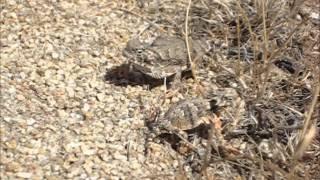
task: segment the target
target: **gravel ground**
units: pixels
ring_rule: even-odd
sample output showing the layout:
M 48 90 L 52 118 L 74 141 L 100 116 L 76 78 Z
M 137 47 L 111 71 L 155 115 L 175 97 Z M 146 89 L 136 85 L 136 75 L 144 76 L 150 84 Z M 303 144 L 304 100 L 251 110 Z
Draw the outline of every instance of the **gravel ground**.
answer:
M 126 60 L 122 55 L 122 50 L 129 39 L 143 30 L 148 24 L 138 16 L 114 9 L 120 8 L 125 9 L 135 6 L 132 2 L 107 2 L 80 0 L 76 2 L 58 1 L 19 1 L 9 0 L 1 4 L 1 102 L 1 122 L 0 126 L 1 142 L 1 157 L 0 170 L 2 179 L 28 178 L 33 179 L 97 179 L 101 178 L 116 179 L 139 179 L 145 177 L 157 177 L 168 179 L 173 178 L 179 170 L 181 155 L 172 149 L 162 144 L 152 143 L 152 153 L 145 155 L 145 132 L 144 118 L 148 111 L 159 104 L 160 96 L 163 92 L 163 87 L 159 87 L 149 90 L 142 86 L 119 86 L 105 81 L 106 69 L 121 65 Z M 168 108 L 169 104 L 183 98 L 182 93 L 164 103 L 164 109 Z M 192 80 L 188 80 L 187 85 L 192 88 Z
M 121 53 L 126 41 L 139 29 L 140 20 L 112 10 L 121 4 L 84 1 L 73 3 L 64 1 L 47 3 L 35 1 L 8 1 L 2 5 L 1 46 L 1 67 L 2 97 L 1 114 L 2 118 L 1 131 L 3 145 L 1 153 L 1 171 L 3 179 L 27 178 L 38 179 L 46 178 L 51 179 L 80 178 L 98 179 L 100 177 L 108 177 L 116 179 L 127 177 L 136 178 L 161 172 L 165 174 L 172 174 L 178 162 L 173 158 L 160 152 L 158 156 L 154 156 L 146 161 L 144 154 L 143 122 L 140 111 L 141 102 L 148 101 L 153 104 L 157 95 L 138 87 L 121 87 L 106 83 L 103 78 L 107 68 L 123 63 Z
M 157 174 L 172 175 L 178 167 L 178 161 L 177 153 L 169 148 L 165 151 L 160 149 L 165 147 L 154 145 L 155 152 L 148 157 L 144 156 L 145 144 L 143 110 L 150 108 L 152 104 L 159 104 L 159 93 L 164 92 L 161 87 L 151 91 L 147 90 L 140 86 L 118 86 L 108 83 L 104 79 L 106 70 L 123 63 L 122 50 L 130 37 L 145 28 L 146 24 L 138 17 L 114 9 L 117 8 L 129 9 L 130 3 L 125 8 L 121 3 L 111 2 L 94 2 L 81 0 L 76 3 L 64 1 L 41 2 L 37 1 L 23 1 L 19 2 L 12 0 L 1 4 L 1 73 L 2 97 L 1 112 L 1 163 L 0 167 L 2 179 L 30 178 L 35 179 L 64 179 L 68 178 L 95 179 L 106 177 L 113 179 L 134 179 Z

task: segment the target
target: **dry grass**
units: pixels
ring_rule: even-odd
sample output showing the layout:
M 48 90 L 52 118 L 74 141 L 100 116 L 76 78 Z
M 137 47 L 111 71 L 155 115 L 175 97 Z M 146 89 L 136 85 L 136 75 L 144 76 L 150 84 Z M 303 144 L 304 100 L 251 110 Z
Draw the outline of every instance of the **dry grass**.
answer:
M 226 58 L 221 45 L 212 52 L 210 62 L 212 67 L 225 67 L 219 71 L 232 68 L 231 75 L 243 86 L 237 89 L 246 103 L 247 116 L 234 117 L 236 129 L 246 129 L 250 132 L 250 127 L 245 127 L 244 124 L 250 124 L 254 131 L 264 130 L 272 132 L 270 137 L 265 138 L 248 135 L 248 143 L 251 144 L 250 157 L 241 152 L 238 157 L 244 156 L 242 160 L 236 157 L 229 161 L 238 165 L 244 177 L 253 176 L 259 179 L 280 178 L 290 179 L 297 178 L 317 178 L 316 173 L 311 170 L 312 168 L 319 169 L 319 164 L 310 164 L 306 161 L 301 161 L 310 147 L 316 148 L 310 152 L 315 156 L 320 156 L 316 152 L 320 150 L 318 146 L 312 146 L 320 141 L 315 139 L 319 125 L 319 114 L 316 110 L 319 106 L 319 58 L 319 41 L 313 37 L 319 37 L 319 31 L 306 15 L 302 15 L 305 11 L 303 1 L 222 1 L 212 2 L 208 1 L 194 2 L 189 1 L 187 8 L 188 13 L 191 5 L 191 14 L 186 17 L 191 16 L 190 28 L 186 22 L 186 45 L 189 29 L 193 30 L 191 37 L 205 37 L 213 41 L 224 42 L 231 49 L 236 51 L 235 55 L 223 60 L 222 64 L 213 58 L 219 55 Z M 214 155 L 206 155 L 203 161 L 203 167 L 201 171 L 206 179 L 210 179 L 206 168 L 215 166 Z M 267 140 L 269 149 L 260 150 L 262 139 Z M 246 166 L 255 168 L 246 170 Z M 209 141 L 213 138 L 211 134 Z M 208 146 L 213 146 L 210 142 Z M 225 28 L 229 31 L 224 32 Z M 308 169 L 302 167 L 310 167 Z
M 150 24 L 136 35 L 147 37 L 162 34 L 172 34 L 185 38 L 188 54 L 188 58 L 192 68 L 192 75 L 196 84 L 203 80 L 221 88 L 234 88 L 241 98 L 232 102 L 236 105 L 232 108 L 223 107 L 217 117 L 221 125 L 210 128 L 205 145 L 205 153 L 201 158 L 193 154 L 182 156 L 175 174 L 176 179 L 187 179 L 191 177 L 198 179 L 246 179 L 250 178 L 259 179 L 308 179 L 317 178 L 317 171 L 320 165 L 312 159 L 319 159 L 320 141 L 317 128 L 319 127 L 319 67 L 319 30 L 310 18 L 310 12 L 317 12 L 308 6 L 314 2 L 275 0 L 264 1 L 250 0 L 241 1 L 235 0 L 221 0 L 213 1 L 205 0 L 195 1 L 164 1 L 156 5 L 156 10 L 149 10 L 148 3 L 143 8 L 137 9 L 135 1 L 130 1 L 127 9 L 119 9 L 140 18 Z M 208 46 L 204 61 L 200 62 L 196 59 L 192 59 L 190 39 L 204 39 Z M 165 178 L 167 175 L 152 175 L 145 178 Z M 197 160 L 201 160 L 198 169 L 192 165 Z M 212 72 L 213 77 L 206 76 L 207 72 Z M 196 151 L 198 147 L 188 144 Z

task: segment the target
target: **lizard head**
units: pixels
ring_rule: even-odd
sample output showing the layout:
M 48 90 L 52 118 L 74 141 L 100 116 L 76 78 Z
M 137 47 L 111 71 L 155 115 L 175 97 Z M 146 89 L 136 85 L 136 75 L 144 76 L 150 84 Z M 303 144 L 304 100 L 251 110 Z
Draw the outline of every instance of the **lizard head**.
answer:
M 136 38 L 134 38 L 128 41 L 126 46 L 124 50 L 123 51 L 123 55 L 128 58 L 131 60 L 129 61 L 135 61 L 143 58 L 143 54 L 145 50 L 148 45 L 147 44 L 142 42 L 138 39 Z

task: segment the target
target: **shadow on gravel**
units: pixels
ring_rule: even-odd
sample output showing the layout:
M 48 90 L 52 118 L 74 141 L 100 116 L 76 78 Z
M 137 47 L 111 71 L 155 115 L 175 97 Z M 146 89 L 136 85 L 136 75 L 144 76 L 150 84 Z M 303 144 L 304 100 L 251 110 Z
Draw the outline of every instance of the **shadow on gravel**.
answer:
M 150 89 L 159 86 L 163 84 L 163 80 L 155 79 L 153 78 L 136 71 L 134 71 L 131 69 L 129 64 L 122 64 L 122 65 L 114 67 L 111 69 L 107 69 L 107 71 L 104 77 L 106 81 L 117 86 L 121 86 L 125 87 L 129 85 L 136 86 L 149 86 Z
M 109 81 L 108 82 L 117 86 L 121 86 L 125 87 L 129 85 L 134 86 L 148 86 L 150 90 L 151 89 L 160 86 L 164 84 L 164 80 L 162 79 L 156 79 L 142 73 L 131 68 L 129 64 L 121 64 L 123 65 L 112 67 L 114 68 L 108 69 L 104 77 L 105 81 Z M 191 72 L 187 71 L 183 72 L 182 76 L 183 78 L 187 78 L 191 77 Z M 170 76 L 172 77 L 167 78 L 168 84 L 173 81 L 174 76 Z

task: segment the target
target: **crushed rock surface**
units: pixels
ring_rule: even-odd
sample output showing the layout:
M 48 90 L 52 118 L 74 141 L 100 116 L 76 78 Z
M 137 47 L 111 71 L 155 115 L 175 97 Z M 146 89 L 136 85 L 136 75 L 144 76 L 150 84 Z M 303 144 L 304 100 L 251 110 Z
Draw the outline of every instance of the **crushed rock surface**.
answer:
M 2 179 L 28 178 L 33 179 L 88 179 L 110 178 L 115 179 L 126 178 L 137 179 L 142 177 L 161 173 L 169 175 L 173 174 L 178 165 L 177 157 L 168 154 L 160 149 L 149 157 L 144 156 L 144 124 L 142 110 L 152 104 L 157 103 L 158 95 L 154 93 L 137 86 L 122 87 L 107 83 L 104 78 L 107 69 L 120 64 L 124 61 L 121 52 L 131 35 L 137 32 L 142 24 L 141 19 L 116 10 L 121 7 L 122 3 L 112 2 L 95 2 L 81 0 L 76 3 L 64 1 L 43 2 L 35 1 L 8 1 L 1 5 L 1 94 L 2 98 L 0 131 L 1 135 L 1 160 L 0 169 Z

